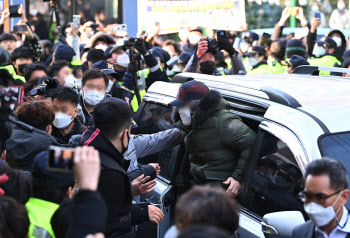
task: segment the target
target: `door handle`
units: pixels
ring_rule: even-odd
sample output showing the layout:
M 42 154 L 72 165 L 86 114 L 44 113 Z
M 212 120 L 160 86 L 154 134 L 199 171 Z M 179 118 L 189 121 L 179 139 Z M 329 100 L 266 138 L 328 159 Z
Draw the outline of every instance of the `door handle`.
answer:
M 275 227 L 274 227 L 263 222 L 261 222 L 262 230 L 262 231 L 264 234 L 275 235 L 279 235 L 279 234 Z

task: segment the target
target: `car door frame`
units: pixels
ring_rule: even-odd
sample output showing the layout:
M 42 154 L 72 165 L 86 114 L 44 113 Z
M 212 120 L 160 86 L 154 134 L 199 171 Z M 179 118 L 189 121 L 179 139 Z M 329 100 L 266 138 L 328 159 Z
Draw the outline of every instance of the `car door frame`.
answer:
M 256 167 L 262 147 L 264 137 L 267 133 L 271 134 L 286 144 L 293 154 L 298 165 L 303 174 L 308 160 L 307 154 L 302 145 L 299 138 L 290 130 L 282 125 L 268 120 L 263 120 L 260 124 L 255 143 L 254 148 L 251 153 L 250 158 L 251 163 L 249 163 L 242 181 L 242 195 L 241 199 L 244 199 L 248 192 L 250 184 L 250 179 Z M 240 231 L 244 230 L 245 231 L 255 235 L 255 237 L 265 237 L 261 229 L 261 226 L 262 217 L 252 212 L 247 207 L 240 206 L 239 209 L 240 215 L 240 219 L 244 219 L 240 224 Z M 260 228 L 259 230 L 256 228 Z M 248 230 L 253 229 L 255 230 Z

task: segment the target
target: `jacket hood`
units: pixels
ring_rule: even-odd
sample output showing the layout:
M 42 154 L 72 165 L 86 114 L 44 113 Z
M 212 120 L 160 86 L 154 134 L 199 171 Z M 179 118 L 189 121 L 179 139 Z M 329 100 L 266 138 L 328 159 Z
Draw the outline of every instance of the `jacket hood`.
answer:
M 58 145 L 58 143 L 54 137 L 50 135 L 45 131 L 34 128 L 32 132 L 24 130 L 16 126 L 13 133 L 7 142 L 6 148 L 7 154 L 7 161 L 12 167 L 19 168 L 26 170 L 31 171 L 33 161 L 35 156 L 41 152 L 47 150 L 50 145 Z
M 340 35 L 342 40 L 342 46 L 346 46 L 346 41 L 347 43 L 345 35 L 339 30 L 335 29 L 333 30 L 332 30 L 326 35 L 329 37 L 334 33 L 336 33 Z
M 199 102 L 198 108 L 195 112 L 192 118 L 193 120 L 193 125 L 199 125 L 203 123 L 205 121 L 215 112 L 224 109 L 229 110 L 229 104 L 224 100 L 219 92 L 214 90 L 211 90 L 208 94 L 202 97 Z
M 128 161 L 124 160 L 123 156 L 115 147 L 108 138 L 103 135 L 100 133 L 100 129 L 93 127 L 88 127 L 88 128 L 83 134 L 80 143 L 80 145 L 87 146 L 92 146 L 101 153 L 105 154 L 109 157 L 116 161 L 126 172 L 129 166 L 130 162 L 131 161 Z M 100 156 L 101 160 L 101 164 L 104 164 L 103 157 Z

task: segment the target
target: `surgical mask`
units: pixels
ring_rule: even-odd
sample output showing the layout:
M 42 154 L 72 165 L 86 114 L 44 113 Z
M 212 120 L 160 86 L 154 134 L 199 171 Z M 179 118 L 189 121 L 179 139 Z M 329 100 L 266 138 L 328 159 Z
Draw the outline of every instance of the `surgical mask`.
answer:
M 19 64 L 18 67 L 18 72 L 20 75 L 24 75 L 24 69 L 27 64 Z
M 70 74 L 72 75 L 70 75 L 66 77 L 65 76 L 65 80 L 64 87 L 73 88 L 74 88 L 75 84 L 75 79 L 74 75 Z
M 74 115 L 74 111 L 72 115 L 68 115 L 66 114 L 61 112 L 57 112 L 55 115 L 55 120 L 54 118 L 53 124 L 56 128 L 61 129 L 67 128 L 73 120 L 72 117 Z
M 100 45 L 95 46 L 95 49 L 100 49 L 104 51 L 106 51 L 108 47 L 109 46 L 107 46 L 103 44 L 98 44 Z
M 186 126 L 190 126 L 191 124 L 191 113 L 189 109 L 187 108 L 179 108 L 178 112 L 179 112 L 182 123 Z
M 254 57 L 249 57 L 248 60 L 248 64 L 253 67 L 257 65 L 258 63 L 258 59 Z
M 333 205 L 326 208 L 316 203 L 312 202 L 303 206 L 305 211 L 308 215 L 313 224 L 317 227 L 322 227 L 328 224 L 334 219 L 336 219 L 336 215 L 337 215 L 341 208 L 340 206 L 336 213 L 334 210 L 334 206 L 338 201 L 342 193 L 342 191 L 338 196 L 336 200 Z
M 109 93 L 111 90 L 113 85 L 113 81 L 109 80 L 109 84 L 108 84 L 106 92 Z
M 339 47 L 342 45 L 342 39 L 339 37 L 335 36 L 331 38 L 336 42 L 338 48 Z
M 312 11 L 314 12 L 319 11 L 319 7 L 317 5 L 313 5 L 311 8 Z
M 125 68 L 127 68 L 130 62 L 130 59 L 128 54 L 126 53 L 124 53 L 120 55 L 117 59 L 117 64 Z
M 299 0 L 299 5 L 302 6 L 306 6 L 308 3 L 308 1 L 306 0 Z
M 313 55 L 314 55 L 318 58 L 325 55 L 326 53 L 326 49 L 320 46 L 316 45 L 313 50 Z
M 96 106 L 105 96 L 105 94 L 95 90 L 91 90 L 85 91 L 84 89 L 84 102 L 91 106 Z
M 201 62 L 200 65 L 200 69 L 199 67 L 200 72 L 204 74 L 211 75 L 213 74 L 216 68 L 216 66 L 215 62 L 211 61 L 204 61 L 206 62 Z
M 243 39 L 240 43 L 240 48 L 243 53 L 246 53 L 248 51 L 249 47 L 248 43 L 244 40 Z
M 16 41 L 16 44 L 17 48 L 21 46 L 22 46 L 22 41 Z
M 346 7 L 345 3 L 343 2 L 338 2 L 337 6 L 339 10 L 344 10 Z
M 76 79 L 76 83 L 78 88 L 81 89 L 82 79 Z
M 196 34 L 190 34 L 189 37 L 189 42 L 193 45 L 197 45 L 199 42 L 201 38 L 202 37 Z

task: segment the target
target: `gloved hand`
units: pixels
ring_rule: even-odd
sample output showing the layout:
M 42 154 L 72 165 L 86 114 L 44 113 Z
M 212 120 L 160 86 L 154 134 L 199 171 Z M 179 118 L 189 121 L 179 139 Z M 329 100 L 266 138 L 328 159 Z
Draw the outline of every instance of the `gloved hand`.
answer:
M 136 61 L 131 61 L 128 66 L 126 72 L 132 74 L 133 74 L 137 73 L 138 69 L 138 66 Z
M 145 55 L 147 52 L 147 50 L 143 39 L 141 42 L 137 42 L 134 46 L 136 50 L 137 49 L 140 54 Z
M 239 54 L 238 53 L 233 47 L 233 46 L 228 39 L 220 39 L 218 43 L 220 49 L 222 49 L 229 53 L 230 56 L 235 55 Z

